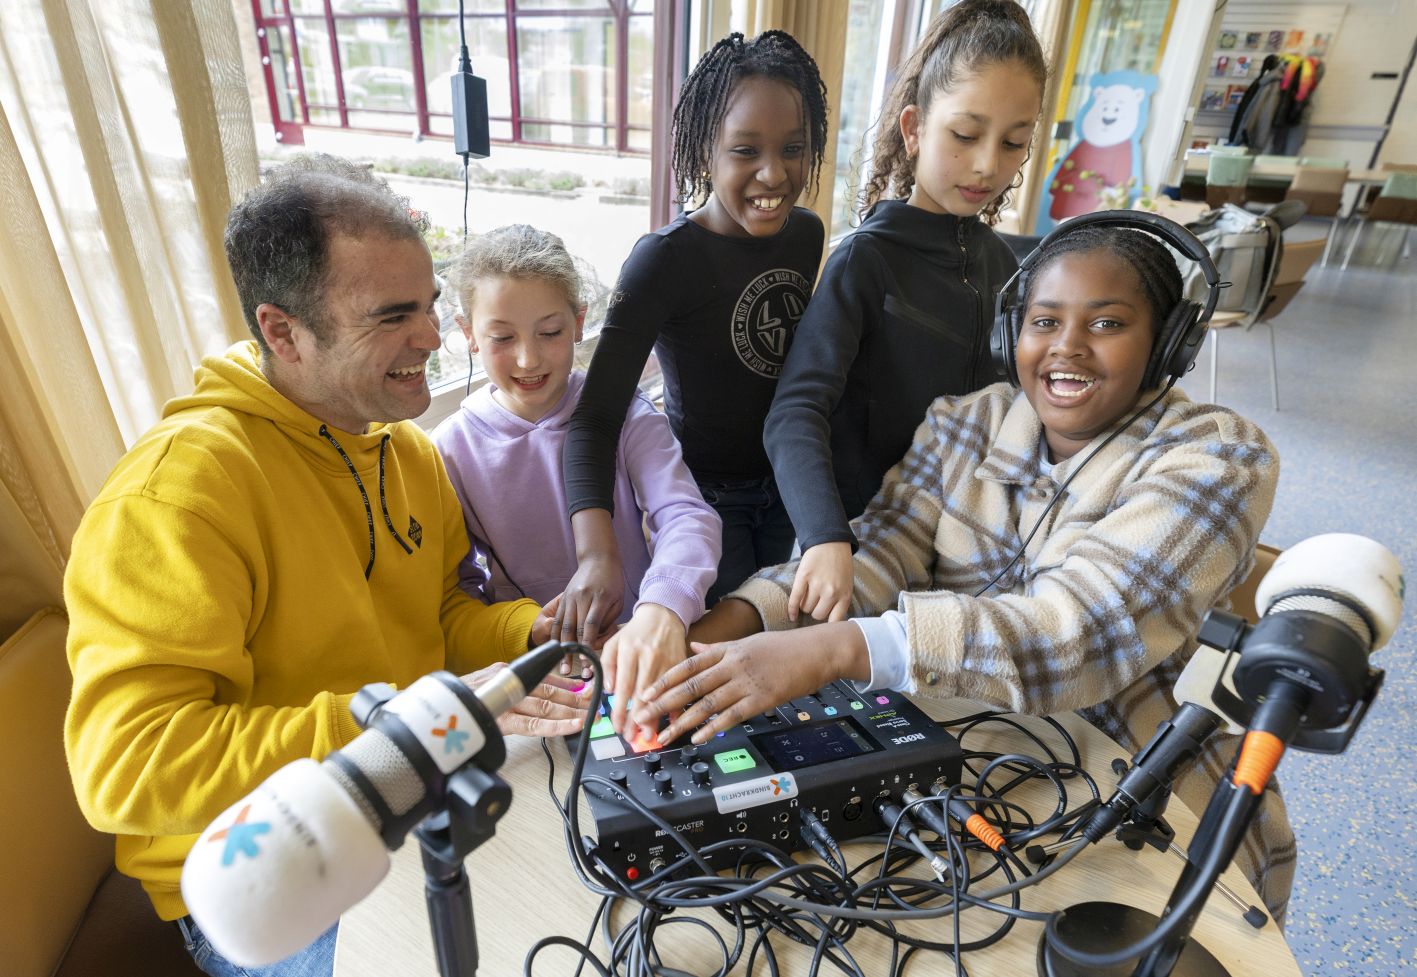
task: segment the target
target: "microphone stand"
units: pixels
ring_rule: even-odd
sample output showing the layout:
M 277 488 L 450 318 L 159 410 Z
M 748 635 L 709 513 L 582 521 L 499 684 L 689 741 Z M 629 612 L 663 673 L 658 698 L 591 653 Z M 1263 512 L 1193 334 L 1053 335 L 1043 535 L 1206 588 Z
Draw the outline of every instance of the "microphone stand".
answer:
M 1263 800 L 1263 794 L 1256 795 L 1248 787 L 1236 784 L 1228 777 L 1222 780 L 1215 791 L 1188 850 L 1188 858 L 1161 917 L 1163 921 L 1172 916 L 1184 896 L 1199 886 L 1208 892 L 1225 866 L 1230 864 Z M 1131 977 L 1164 977 L 1176 973 L 1184 977 L 1201 973 L 1186 963 L 1189 949 L 1197 944 L 1189 943 L 1189 936 L 1205 904 L 1205 898 L 1196 899 L 1182 918 L 1182 922 L 1168 939 L 1141 960 Z M 1202 854 L 1219 849 L 1220 856 L 1209 859 L 1215 870 L 1207 873 L 1197 866 Z M 1218 973 L 1229 974 L 1217 961 Z M 1229 822 L 1225 829 L 1221 829 L 1221 821 Z
M 1164 970 L 1147 971 L 1129 964 L 1100 969 L 1082 966 L 1067 958 L 1049 942 L 1046 932 L 1040 937 L 1037 962 L 1039 977 L 1163 977 L 1179 964 L 1178 977 L 1230 977 L 1229 973 L 1215 957 L 1198 944 L 1186 941 L 1200 910 L 1199 906 L 1179 933 L 1146 959 L 1159 967 L 1161 949 L 1169 950 L 1170 967 Z M 1099 900 L 1076 904 L 1063 911 L 1058 922 L 1059 935 L 1065 937 L 1068 945 L 1094 953 L 1111 952 L 1136 942 L 1156 929 L 1161 920 L 1154 914 L 1127 904 Z M 1134 852 L 1148 844 L 1157 850 L 1181 852 L 1174 844 L 1175 833 L 1163 815 L 1169 803 L 1171 789 L 1160 790 L 1134 808 L 1116 830 L 1115 837 Z M 1192 862 L 1183 856 L 1186 865 L 1172 895 L 1172 901 L 1193 882 L 1196 871 Z M 1206 830 L 1204 818 L 1190 849 L 1196 852 Z M 1126 773 L 1127 763 L 1119 759 L 1112 765 L 1119 778 Z M 1227 890 L 1226 894 L 1239 903 L 1239 899 Z M 1075 838 L 1058 846 L 1075 844 Z M 1171 900 L 1162 918 L 1170 912 Z M 1053 854 L 1045 848 L 1039 854 Z M 1254 922 L 1247 911 L 1246 921 Z
M 494 835 L 495 824 L 511 805 L 511 787 L 498 775 L 471 764 L 450 776 L 444 806 L 424 820 L 414 831 L 420 843 L 425 876 L 425 897 L 439 972 L 444 977 L 471 977 L 476 974 L 479 960 L 470 886 L 463 862 L 470 853 Z
M 355 720 L 365 729 L 377 727 L 399 745 L 427 786 L 431 811 L 411 831 L 420 841 L 425 877 L 425 897 L 439 970 L 442 977 L 471 977 L 477 972 L 478 956 L 470 886 L 463 863 L 468 855 L 494 835 L 496 823 L 508 810 L 512 796 L 511 788 L 496 772 L 506 759 L 506 745 L 494 714 L 506 711 L 540 682 L 561 657 L 582 647 L 550 640 L 524 654 L 472 693 L 454 676 L 446 673 L 446 680 L 483 734 L 482 746 L 471 760 L 444 775 L 412 732 L 400 721 L 383 723 L 379 710 L 396 696 L 391 686 L 376 683 L 360 689 L 350 707 Z M 406 823 L 395 833 L 384 832 L 386 846 L 398 848 Z M 406 805 L 397 816 L 412 815 L 415 805 Z

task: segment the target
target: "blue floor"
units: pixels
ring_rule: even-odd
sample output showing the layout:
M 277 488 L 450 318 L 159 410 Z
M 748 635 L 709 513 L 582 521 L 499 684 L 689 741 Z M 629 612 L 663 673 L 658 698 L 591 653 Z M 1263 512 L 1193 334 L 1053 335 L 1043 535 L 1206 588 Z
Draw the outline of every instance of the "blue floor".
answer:
M 1262 538 L 1284 547 L 1321 532 L 1344 531 L 1367 535 L 1387 545 L 1403 563 L 1410 590 L 1417 590 L 1417 323 L 1417 261 L 1408 256 L 1386 271 L 1358 267 L 1313 269 L 1295 302 L 1275 321 L 1281 411 L 1271 409 L 1268 337 L 1262 324 L 1248 334 L 1232 328 L 1223 334 L 1217 400 L 1259 423 L 1279 448 L 1282 471 L 1275 508 Z M 1299 841 L 1297 879 L 1287 924 L 1287 938 L 1305 976 L 1337 974 L 1370 977 L 1417 973 L 1417 865 L 1409 834 L 1417 816 L 1417 680 L 1413 652 L 1417 644 L 1417 594 L 1409 593 L 1403 625 L 1389 644 L 1374 656 L 1373 664 L 1387 671 L 1386 685 L 1348 752 L 1337 756 L 1290 753 L 1278 770 Z M 1182 386 L 1195 400 L 1209 397 L 1209 349 Z

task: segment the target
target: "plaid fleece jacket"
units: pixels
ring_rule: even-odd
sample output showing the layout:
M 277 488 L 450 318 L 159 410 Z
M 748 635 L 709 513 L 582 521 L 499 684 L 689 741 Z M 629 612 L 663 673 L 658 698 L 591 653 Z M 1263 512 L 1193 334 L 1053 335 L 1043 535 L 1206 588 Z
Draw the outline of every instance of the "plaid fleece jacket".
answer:
M 1280 463 L 1273 445 L 1257 427 L 1224 407 L 1195 403 L 1174 389 L 1084 466 L 1026 546 L 1024 555 L 985 598 L 970 597 L 1007 564 L 1070 472 L 1093 450 L 1090 445 L 1043 476 L 1039 472 L 1041 422 L 1022 394 L 1002 383 L 968 395 L 935 400 L 904 459 L 887 473 L 879 493 L 852 526 L 861 544 L 856 556 L 852 616 L 873 616 L 896 607 L 905 617 L 912 675 L 922 695 L 976 699 L 1020 713 L 1043 715 L 1074 709 L 1132 754 L 1177 710 L 1171 689 L 1191 654 L 1202 616 L 1246 576 L 1274 497 Z M 1296 845 L 1278 789 L 1271 790 L 1237 859 L 1277 920 L 1282 920 L 1292 881 Z M 1238 737 L 1214 736 L 1199 762 L 1177 780 L 1176 794 L 1198 817 L 1238 746 Z M 769 629 L 788 628 L 787 603 L 796 563 L 763 570 L 732 595 L 754 604 Z

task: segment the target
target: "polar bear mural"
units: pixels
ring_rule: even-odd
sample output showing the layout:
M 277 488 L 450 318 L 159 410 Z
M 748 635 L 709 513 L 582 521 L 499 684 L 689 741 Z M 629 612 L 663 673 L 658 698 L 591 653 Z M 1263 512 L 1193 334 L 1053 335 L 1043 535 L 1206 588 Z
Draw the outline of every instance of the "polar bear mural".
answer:
M 1045 187 L 1052 201 L 1040 215 L 1036 233 L 1046 233 L 1062 220 L 1112 206 L 1122 206 L 1139 196 L 1142 181 L 1141 142 L 1148 120 L 1149 99 L 1156 86 L 1156 78 L 1128 70 L 1093 75 L 1090 81 L 1091 93 L 1083 105 L 1074 130 L 1078 138 L 1051 173 Z

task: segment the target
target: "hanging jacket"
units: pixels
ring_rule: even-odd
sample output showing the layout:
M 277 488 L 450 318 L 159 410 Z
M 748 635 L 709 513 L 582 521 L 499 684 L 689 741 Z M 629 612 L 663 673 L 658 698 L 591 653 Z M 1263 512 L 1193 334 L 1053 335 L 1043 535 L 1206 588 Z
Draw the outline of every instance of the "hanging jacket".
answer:
M 1309 110 L 1313 103 L 1313 93 L 1323 75 L 1323 63 L 1315 58 L 1289 56 L 1280 88 L 1280 94 L 1275 110 L 1273 127 L 1269 140 L 1260 151 L 1280 155 L 1297 155 L 1307 133 Z
M 1227 140 L 1230 145 L 1243 145 L 1248 144 L 1245 128 L 1246 119 L 1251 118 L 1251 107 L 1259 93 L 1263 90 L 1272 95 L 1270 87 L 1276 78 L 1271 74 L 1280 63 L 1280 57 L 1271 53 L 1264 58 L 1259 75 L 1247 88 L 1233 118 Z

